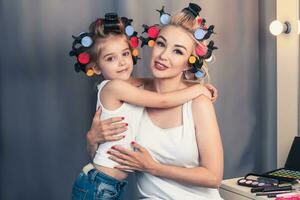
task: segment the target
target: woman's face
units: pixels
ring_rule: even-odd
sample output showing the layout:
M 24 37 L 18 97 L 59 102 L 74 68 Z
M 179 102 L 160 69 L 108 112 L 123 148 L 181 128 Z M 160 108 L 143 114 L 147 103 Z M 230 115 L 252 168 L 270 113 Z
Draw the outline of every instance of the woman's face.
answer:
M 194 46 L 194 42 L 190 35 L 186 32 L 183 28 L 170 25 L 171 26 L 164 27 L 160 32 L 152 51 L 151 61 L 150 65 L 152 73 L 155 78 L 171 78 L 175 77 L 182 76 L 183 71 L 188 69 L 188 59 L 192 53 Z

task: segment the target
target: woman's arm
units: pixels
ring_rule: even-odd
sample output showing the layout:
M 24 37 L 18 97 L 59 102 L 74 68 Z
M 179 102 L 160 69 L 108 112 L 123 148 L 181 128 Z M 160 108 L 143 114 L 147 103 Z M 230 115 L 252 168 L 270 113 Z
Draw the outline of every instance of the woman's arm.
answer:
M 195 84 L 185 89 L 179 90 L 175 92 L 163 93 L 159 93 L 146 90 L 138 88 L 125 81 L 119 80 L 111 80 L 103 89 L 101 95 L 102 96 L 101 100 L 104 105 L 108 105 L 111 104 L 112 100 L 116 100 L 121 102 L 124 101 L 133 104 L 141 106 L 149 107 L 162 108 L 167 108 L 177 106 L 182 104 L 186 102 L 203 94 L 210 98 L 211 98 L 210 92 L 203 86 L 199 84 Z
M 125 149 L 119 146 L 115 146 L 113 151 L 108 152 L 112 155 L 111 159 L 120 163 L 122 165 L 115 167 L 122 170 L 126 169 L 130 169 L 142 171 L 150 173 L 153 175 L 163 177 L 177 181 L 195 185 L 217 188 L 220 184 L 223 176 L 223 150 L 219 131 L 212 103 L 205 97 L 200 97 L 193 101 L 193 115 L 196 128 L 196 134 L 199 153 L 201 160 L 201 166 L 192 168 L 188 168 L 166 165 L 155 162 L 147 150 L 134 142 L 133 146 L 139 151 L 133 152 Z

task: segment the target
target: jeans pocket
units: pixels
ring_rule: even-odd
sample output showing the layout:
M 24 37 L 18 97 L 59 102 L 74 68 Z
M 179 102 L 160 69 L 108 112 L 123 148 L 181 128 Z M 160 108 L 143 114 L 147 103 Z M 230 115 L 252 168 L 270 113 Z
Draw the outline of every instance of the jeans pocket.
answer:
M 80 188 L 76 186 L 73 186 L 72 193 L 72 200 L 85 200 L 86 198 L 87 193 L 88 191 L 84 189 Z
M 111 200 L 118 199 L 119 195 L 120 197 L 118 190 L 114 186 L 104 183 L 100 183 L 97 190 L 96 197 L 97 200 L 99 199 L 104 200 Z

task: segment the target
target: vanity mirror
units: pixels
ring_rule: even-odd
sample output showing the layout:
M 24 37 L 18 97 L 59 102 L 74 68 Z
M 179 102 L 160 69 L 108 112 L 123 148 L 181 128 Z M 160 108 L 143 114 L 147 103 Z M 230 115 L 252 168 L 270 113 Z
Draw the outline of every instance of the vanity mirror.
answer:
M 289 34 L 279 34 L 276 36 L 277 56 L 277 167 L 282 167 L 284 164 L 287 157 L 289 148 L 295 136 L 298 135 L 298 126 L 299 118 L 298 120 L 299 79 L 299 39 L 298 30 L 299 8 L 299 0 L 292 0 L 288 1 L 282 0 L 277 0 L 276 10 L 277 20 L 289 27 Z M 282 31 L 287 30 L 283 24 Z M 288 22 L 288 26 L 286 22 Z

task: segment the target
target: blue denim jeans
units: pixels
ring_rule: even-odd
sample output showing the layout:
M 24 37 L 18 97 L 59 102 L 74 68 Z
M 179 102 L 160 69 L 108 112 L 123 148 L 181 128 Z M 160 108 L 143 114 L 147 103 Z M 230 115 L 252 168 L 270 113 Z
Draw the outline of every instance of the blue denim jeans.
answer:
M 120 200 L 120 197 L 127 183 L 126 179 L 125 181 L 120 181 L 95 169 L 92 169 L 86 174 L 83 172 L 80 173 L 75 182 L 73 186 L 72 193 L 72 200 Z

